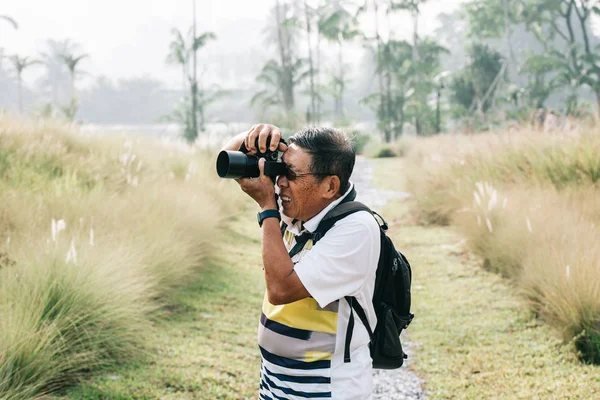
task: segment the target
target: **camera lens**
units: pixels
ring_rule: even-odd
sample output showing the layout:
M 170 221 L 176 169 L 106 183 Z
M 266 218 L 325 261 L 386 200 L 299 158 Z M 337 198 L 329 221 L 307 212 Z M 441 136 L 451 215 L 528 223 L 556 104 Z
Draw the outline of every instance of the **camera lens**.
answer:
M 218 156 L 216 166 L 219 177 L 236 179 L 248 177 L 257 177 L 260 175 L 258 165 L 258 158 L 254 156 L 248 156 L 242 152 L 234 151 L 221 151 Z

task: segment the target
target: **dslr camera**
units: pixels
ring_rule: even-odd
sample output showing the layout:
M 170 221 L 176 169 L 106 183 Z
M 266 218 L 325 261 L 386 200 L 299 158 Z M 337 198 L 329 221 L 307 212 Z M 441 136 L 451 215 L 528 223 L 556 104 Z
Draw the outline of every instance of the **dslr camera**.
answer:
M 260 173 L 258 164 L 260 158 L 265 158 L 264 174 L 270 177 L 275 183 L 276 176 L 285 175 L 287 170 L 285 163 L 281 162 L 281 156 L 282 152 L 278 150 L 272 151 L 269 150 L 270 142 L 270 136 L 266 144 L 267 150 L 263 153 L 259 151 L 253 155 L 248 155 L 249 150 L 245 147 L 245 143 L 242 143 L 238 151 L 228 151 L 224 150 L 220 152 L 217 158 L 216 167 L 219 177 L 224 178 L 238 179 L 243 178 L 252 178 L 259 177 Z M 258 150 L 258 137 L 255 143 Z M 281 143 L 287 144 L 282 138 Z

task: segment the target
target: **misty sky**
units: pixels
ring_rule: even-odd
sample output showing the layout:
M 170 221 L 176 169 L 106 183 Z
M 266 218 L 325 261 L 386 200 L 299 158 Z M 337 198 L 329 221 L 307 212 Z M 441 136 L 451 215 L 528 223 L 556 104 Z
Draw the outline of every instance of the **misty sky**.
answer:
M 169 86 L 176 87 L 182 83 L 179 69 L 165 64 L 171 27 L 178 27 L 185 32 L 192 23 L 192 0 L 1 0 L 0 5 L 0 15 L 10 15 L 20 24 L 19 30 L 13 30 L 8 24 L 0 22 L 0 47 L 4 47 L 6 53 L 35 56 L 43 50 L 46 39 L 62 40 L 69 39 L 82 45 L 83 51 L 91 55 L 81 65 L 90 76 L 107 75 L 113 78 L 128 78 L 136 76 L 146 76 L 165 81 Z M 273 0 L 197 0 L 198 32 L 211 31 L 218 35 L 218 40 L 209 44 L 200 56 L 214 61 L 227 58 L 256 69 L 263 65 L 270 55 L 264 32 Z M 423 7 L 420 30 L 424 35 L 431 32 L 437 27 L 436 14 L 453 11 L 466 0 L 433 0 Z M 394 30 L 397 37 L 409 39 L 412 31 L 412 24 L 409 16 L 395 17 Z M 368 31 L 372 26 L 372 18 L 361 20 L 362 28 Z M 39 72 L 30 71 L 30 79 Z

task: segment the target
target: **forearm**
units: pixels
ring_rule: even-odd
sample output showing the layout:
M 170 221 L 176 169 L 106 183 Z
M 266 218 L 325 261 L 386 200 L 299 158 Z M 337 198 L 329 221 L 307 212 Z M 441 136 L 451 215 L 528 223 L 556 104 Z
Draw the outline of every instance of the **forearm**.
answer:
M 292 277 L 294 265 L 287 251 L 283 242 L 277 218 L 268 218 L 263 221 L 262 230 L 262 256 L 264 268 L 268 299 L 273 304 L 280 304 L 288 302 L 289 296 L 293 296 L 294 286 Z
M 230 139 L 224 146 L 221 150 L 238 151 L 241 145 L 244 141 L 248 133 L 247 131 L 239 134 Z

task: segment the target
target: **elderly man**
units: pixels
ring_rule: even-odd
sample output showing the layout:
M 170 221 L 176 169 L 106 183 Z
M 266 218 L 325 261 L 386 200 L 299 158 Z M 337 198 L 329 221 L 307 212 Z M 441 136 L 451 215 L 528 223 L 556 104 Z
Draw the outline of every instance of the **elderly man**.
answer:
M 376 316 L 371 302 L 380 248 L 379 225 L 368 211 L 359 211 L 340 220 L 313 246 L 312 240 L 302 241 L 302 235 L 315 231 L 325 214 L 339 204 L 353 199 L 356 193 L 349 179 L 355 163 L 355 154 L 350 140 L 339 130 L 327 128 L 308 128 L 295 133 L 289 140 L 289 147 L 280 141 L 282 132 L 274 125 L 260 124 L 235 137 L 223 149 L 236 151 L 243 142 L 253 155 L 256 151 L 256 142 L 263 153 L 270 137 L 270 150 L 282 150 L 287 173 L 276 178 L 280 203 L 276 201 L 274 184 L 270 177 L 264 175 L 264 159 L 259 162 L 260 178 L 237 180 L 242 190 L 255 200 L 261 210 L 258 217 L 262 232 L 262 251 L 266 288 L 259 325 L 258 340 L 261 356 L 260 399 L 279 399 L 330 398 L 343 400 L 370 399 L 372 390 L 372 363 L 368 345 L 370 335 L 358 319 L 349 346 L 350 357 L 344 357 L 351 308 L 344 296 L 354 296 L 365 311 L 372 329 L 376 326 Z M 285 224 L 283 236 L 280 220 Z

